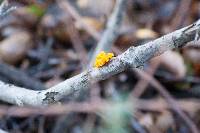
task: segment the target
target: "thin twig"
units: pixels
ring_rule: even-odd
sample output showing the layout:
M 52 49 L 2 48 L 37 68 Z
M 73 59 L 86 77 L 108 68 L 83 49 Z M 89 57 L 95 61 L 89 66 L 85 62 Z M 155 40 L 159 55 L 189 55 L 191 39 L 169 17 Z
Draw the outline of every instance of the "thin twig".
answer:
M 161 84 L 152 77 L 145 73 L 139 70 L 135 70 L 138 74 L 139 75 L 143 75 L 142 77 L 154 87 L 155 87 L 158 92 L 164 97 L 170 106 L 172 110 L 173 109 L 177 114 L 181 115 L 180 116 L 185 122 L 191 130 L 194 133 L 198 133 L 199 131 L 194 122 L 180 109 L 178 104 L 175 99 L 171 96 Z M 134 99 L 134 97 L 130 98 L 133 99 Z
M 58 105 L 56 104 L 45 107 L 29 107 L 31 106 L 22 107 L 14 106 L 0 105 L 0 116 L 4 116 L 23 117 L 27 117 L 33 115 L 42 115 L 47 116 L 56 115 L 67 114 L 71 112 L 80 112 L 93 113 L 97 113 L 97 112 L 105 109 L 111 107 L 112 109 L 112 103 L 107 102 L 103 101 L 91 101 L 93 102 L 89 102 L 77 103 L 78 102 L 64 104 Z M 140 110 L 149 111 L 161 112 L 167 109 L 172 109 L 172 107 L 168 105 L 165 101 L 165 100 L 160 99 L 144 100 L 139 99 L 134 103 L 134 107 Z M 197 99 L 186 99 L 182 100 L 176 100 L 178 107 L 185 111 L 185 112 L 190 113 L 194 108 L 194 112 L 199 110 L 200 108 L 200 101 Z
M 146 100 L 138 99 L 136 103 L 136 105 L 137 109 L 147 111 L 157 111 L 159 112 L 166 111 L 166 109 L 172 109 L 171 105 L 170 107 L 169 105 L 164 99 L 160 99 L 161 98 L 157 99 L 153 99 L 149 100 L 151 99 Z M 200 108 L 200 101 L 197 99 L 182 99 L 180 100 L 176 100 L 176 104 L 177 103 L 179 108 L 181 108 L 181 109 L 189 114 L 193 112 L 195 112 L 199 110 Z
M 71 18 L 67 18 L 69 19 L 66 21 L 69 21 L 65 23 L 67 23 L 67 29 L 70 39 L 72 42 L 75 50 L 77 54 L 78 55 L 82 65 L 82 69 L 83 68 L 88 64 L 88 59 L 86 49 L 85 50 L 84 45 L 80 39 L 79 34 L 77 31 L 77 30 L 74 25 L 73 20 L 72 22 Z
M 192 4 L 192 0 L 183 0 L 181 1 L 180 1 L 178 9 L 177 9 L 173 19 L 172 20 L 171 28 L 172 30 L 176 30 L 176 29 L 181 27 L 181 25 L 182 27 L 184 23 L 187 17 L 188 17 L 189 11 L 191 9 L 190 7 Z
M 66 16 L 67 20 L 66 18 L 66 27 L 67 27 L 66 29 L 69 35 L 71 41 L 72 41 L 74 48 L 76 51 L 78 55 L 80 60 L 82 63 L 83 69 L 85 65 L 86 66 L 87 63 L 88 65 L 88 61 L 86 49 L 84 48 L 84 44 L 82 42 L 79 37 L 79 33 L 78 33 L 77 29 L 76 29 L 71 16 L 68 16 L 68 12 L 69 12 L 67 7 L 68 7 L 67 1 L 61 1 L 61 2 L 58 0 L 57 3 L 60 8 L 65 12 L 66 12 L 67 16 L 66 14 L 67 18 Z M 75 12 L 75 16 L 77 16 L 76 14 Z M 72 12 L 73 14 L 73 11 Z
M 0 62 L 0 74 L 5 77 L 11 81 L 13 81 L 22 86 L 28 88 L 35 90 L 42 90 L 46 89 L 44 85 L 39 81 L 27 75 L 23 72 L 9 65 L 5 64 L 2 62 Z
M 95 39 L 100 40 L 100 36 L 101 37 L 99 33 L 94 29 L 92 28 L 83 21 L 82 21 L 83 19 L 82 18 L 76 10 L 70 3 L 70 2 L 62 0 L 57 0 L 57 4 L 58 2 L 61 8 L 62 6 L 62 9 L 67 10 L 71 16 L 75 19 L 78 24 L 82 26 L 81 27 L 85 29 L 88 33 L 94 37 Z
M 109 52 L 113 44 L 117 38 L 119 34 L 119 29 L 121 25 L 123 19 L 123 15 L 126 8 L 126 4 L 127 0 L 117 0 L 116 3 L 114 10 L 109 20 L 108 20 L 106 28 L 94 52 L 90 62 L 90 67 L 93 64 L 97 54 L 101 51 L 105 51 Z
M 100 111 L 108 109 L 109 107 L 113 107 L 110 105 L 113 103 L 108 103 L 101 101 L 98 102 L 94 101 L 96 102 L 91 102 L 75 103 L 71 103 L 60 105 L 57 104 L 51 105 L 47 107 L 32 107 L 28 106 L 24 107 L 13 106 L 11 107 L 4 105 L 0 106 L 0 116 L 8 116 L 21 117 L 25 117 L 33 115 L 40 115 L 49 116 L 56 115 L 67 114 L 71 112 L 83 112 L 92 113 L 96 113 Z
M 144 79 L 143 76 L 140 75 L 141 78 L 137 83 L 134 88 L 132 92 L 132 95 L 135 97 L 133 98 L 138 98 L 142 95 L 149 83 L 149 82 Z M 152 76 L 160 64 L 160 62 L 154 62 L 154 64 L 153 62 L 151 66 L 150 64 L 150 67 L 146 70 L 146 74 L 147 72 L 149 76 Z M 137 71 L 136 69 L 135 71 Z

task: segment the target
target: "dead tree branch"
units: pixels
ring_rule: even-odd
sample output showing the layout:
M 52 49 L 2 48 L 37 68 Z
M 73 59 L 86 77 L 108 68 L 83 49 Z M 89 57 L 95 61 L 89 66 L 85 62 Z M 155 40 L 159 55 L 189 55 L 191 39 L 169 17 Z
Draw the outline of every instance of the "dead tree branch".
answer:
M 10 85 L 0 82 L 0 89 L 1 91 L 0 96 L 0 100 L 19 105 L 46 105 L 51 104 L 57 102 L 64 97 L 69 96 L 74 96 L 78 95 L 80 91 L 88 88 L 90 84 L 106 79 L 129 68 L 137 68 L 143 65 L 147 61 L 152 58 L 159 55 L 168 50 L 181 47 L 185 45 L 188 42 L 195 40 L 196 36 L 200 34 L 199 29 L 200 31 L 200 19 L 198 21 L 186 27 L 168 34 L 157 39 L 140 46 L 136 47 L 131 47 L 126 51 L 120 55 L 112 59 L 109 64 L 99 69 L 95 68 L 90 68 L 83 72 L 52 87 L 46 90 L 40 91 L 35 91 Z

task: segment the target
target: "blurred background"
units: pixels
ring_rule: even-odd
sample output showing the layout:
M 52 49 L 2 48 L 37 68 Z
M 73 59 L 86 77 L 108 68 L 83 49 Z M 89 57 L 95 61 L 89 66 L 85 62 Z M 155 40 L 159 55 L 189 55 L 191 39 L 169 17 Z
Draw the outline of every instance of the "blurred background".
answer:
M 167 52 L 149 61 L 140 69 L 129 69 L 106 80 L 91 86 L 89 90 L 81 92 L 81 94 L 75 98 L 71 98 L 67 97 L 62 100 L 63 106 L 55 107 L 46 107 L 42 109 L 23 107 L 22 108 L 2 102 L 0 104 L 0 128 L 11 133 L 133 133 L 185 133 L 194 132 L 195 127 L 200 127 L 200 49 L 200 42 L 196 41 L 190 43 L 182 48 Z M 38 0 L 9 0 L 8 8 L 16 7 L 17 8 L 0 17 L 0 80 L 12 84 L 34 90 L 43 90 L 51 87 L 83 71 L 87 66 L 98 43 L 115 6 L 116 0 Z M 138 46 L 195 22 L 200 16 L 200 0 L 127 0 L 127 4 L 123 19 L 122 24 L 118 29 L 119 35 L 113 45 L 113 50 L 106 52 L 112 52 L 117 55 L 132 46 Z

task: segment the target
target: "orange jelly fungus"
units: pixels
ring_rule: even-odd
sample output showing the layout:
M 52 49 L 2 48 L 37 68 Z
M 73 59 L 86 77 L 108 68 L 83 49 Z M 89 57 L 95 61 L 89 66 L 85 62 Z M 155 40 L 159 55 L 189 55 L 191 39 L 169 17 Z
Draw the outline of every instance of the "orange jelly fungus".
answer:
M 110 59 L 114 57 L 114 54 L 112 53 L 107 53 L 103 51 L 101 51 L 96 57 L 94 65 L 94 67 L 99 68 L 103 66 L 110 61 Z

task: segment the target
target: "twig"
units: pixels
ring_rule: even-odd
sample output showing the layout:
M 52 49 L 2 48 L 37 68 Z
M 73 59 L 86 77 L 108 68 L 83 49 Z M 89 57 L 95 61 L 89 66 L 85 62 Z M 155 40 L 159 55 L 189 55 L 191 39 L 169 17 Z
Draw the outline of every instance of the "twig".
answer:
M 68 9 L 69 14 L 75 19 L 78 24 L 82 26 L 82 28 L 92 36 L 95 40 L 99 41 L 101 39 L 101 35 L 98 31 L 91 27 L 86 23 L 83 21 L 82 20 L 82 16 L 79 15 L 79 14 L 73 6 L 67 1 L 62 1 L 61 0 L 62 4 L 61 3 L 62 7 L 66 9 L 67 11 Z M 112 50 L 116 53 L 120 53 L 120 51 L 114 46 L 113 45 Z
M 159 55 L 168 50 L 184 46 L 188 42 L 194 40 L 197 31 L 199 35 L 200 24 L 200 20 L 189 26 L 173 32 L 166 35 L 153 41 L 147 43 L 143 45 L 136 47 L 131 47 L 126 51 L 120 55 L 112 59 L 109 64 L 99 69 L 95 68 L 91 68 L 83 72 L 78 75 L 64 81 L 46 90 L 40 91 L 34 91 L 23 88 L 8 85 L 0 81 L 0 100 L 19 105 L 46 105 L 51 104 L 58 101 L 64 97 L 77 96 L 79 92 L 89 87 L 89 85 L 108 78 L 112 76 L 125 70 L 130 67 L 135 68 L 142 66 L 145 62 L 154 57 Z
M 103 34 L 101 38 L 101 39 L 97 45 L 97 46 L 94 52 L 90 62 L 90 65 L 91 67 L 95 59 L 97 54 L 101 51 L 107 51 L 109 52 L 114 42 L 117 38 L 119 34 L 119 29 L 121 25 L 123 19 L 121 18 L 123 18 L 123 14 L 126 8 L 126 4 L 127 0 L 117 0 L 116 3 L 114 10 L 110 18 L 107 23 L 106 29 Z
M 92 36 L 95 40 L 99 41 L 101 39 L 101 35 L 98 31 L 91 27 L 86 23 L 83 21 L 82 20 L 82 16 L 79 15 L 79 14 L 73 6 L 67 1 L 61 1 L 62 3 L 63 9 L 64 7 L 67 11 L 68 9 L 69 14 L 74 18 L 79 25 L 81 25 L 84 30 Z M 116 53 L 120 53 L 119 49 L 114 46 L 113 45 L 112 50 Z
M 0 116 L 4 116 L 21 117 L 27 117 L 33 115 L 42 115 L 47 116 L 56 115 L 67 114 L 71 112 L 80 112 L 95 113 L 101 110 L 103 110 L 110 107 L 112 108 L 112 103 L 107 102 L 103 101 L 91 101 L 93 102 L 88 102 L 78 103 L 76 102 L 59 105 L 53 104 L 55 105 L 50 105 L 47 107 L 31 107 L 25 106 L 27 107 L 10 106 L 4 105 L 0 105 Z M 134 107 L 140 110 L 149 111 L 161 112 L 167 109 L 172 109 L 163 99 L 159 99 L 145 100 L 138 99 L 134 104 Z M 181 100 L 177 100 L 178 107 L 185 111 L 185 112 L 190 113 L 194 110 L 194 112 L 199 110 L 200 108 L 200 101 L 196 99 L 185 99 Z
M 118 0 L 116 4 L 115 8 L 112 14 L 110 19 L 108 21 L 107 25 L 107 29 L 104 33 L 103 37 L 101 37 L 101 34 L 96 31 L 96 30 L 92 28 L 84 22 L 83 23 L 82 18 L 73 6 L 67 1 L 57 0 L 60 4 L 59 4 L 63 9 L 68 10 L 68 11 L 70 14 L 76 21 L 80 25 L 94 38 L 100 42 L 96 45 L 102 48 L 95 48 L 99 50 L 95 52 L 93 58 L 95 57 L 95 53 L 99 53 L 97 52 L 105 49 L 106 51 L 110 49 L 112 46 L 114 41 L 117 37 L 119 33 L 115 33 L 119 28 L 122 20 L 122 16 L 126 6 L 126 0 Z M 115 51 L 118 51 L 115 47 L 111 48 Z M 104 48 L 107 47 L 108 47 L 108 49 Z M 92 64 L 92 60 L 91 63 L 89 64 Z M 112 36 L 113 34 L 114 36 L 114 37 Z
M 86 49 L 84 48 L 84 44 L 82 43 L 80 39 L 79 34 L 77 31 L 77 30 L 74 25 L 73 20 L 72 22 L 71 18 L 68 18 L 68 21 L 70 21 L 65 23 L 69 23 L 67 25 L 67 30 L 71 41 L 72 41 L 74 48 L 76 51 L 77 55 L 78 55 L 82 65 L 82 69 L 83 68 L 88 64 L 88 59 Z
M 93 114 L 89 115 L 88 115 L 85 121 L 85 124 L 83 126 L 83 132 L 88 133 L 92 133 L 92 132 L 95 127 L 95 123 L 97 119 L 97 116 Z
M 171 29 L 174 30 L 177 28 L 181 28 L 179 27 L 183 26 L 184 23 L 187 17 L 188 17 L 189 11 L 191 9 L 190 7 L 192 3 L 192 0 L 184 0 L 180 1 L 178 5 L 179 5 L 178 9 L 177 9 L 173 19 L 172 20 Z
M 132 93 L 134 97 L 134 98 L 138 98 L 142 95 L 149 83 L 149 81 L 148 81 L 143 78 L 145 76 L 141 75 L 143 76 L 140 75 L 141 79 L 138 81 L 133 90 Z M 160 63 L 161 62 L 154 62 L 156 63 L 152 63 L 152 65 L 146 70 L 146 74 L 147 72 L 149 76 L 152 76 L 158 67 L 159 67 Z M 137 71 L 136 69 L 135 71 Z
M 193 121 L 180 109 L 178 104 L 175 99 L 171 96 L 161 84 L 152 77 L 139 70 L 136 70 L 136 71 L 139 75 L 143 75 L 143 77 L 147 82 L 151 83 L 151 85 L 155 87 L 158 92 L 164 97 L 170 106 L 172 110 L 173 109 L 177 114 L 181 115 L 180 116 L 185 122 L 191 130 L 194 133 L 198 133 L 198 129 Z M 135 98 L 133 97 L 131 98 L 129 99 L 131 99 Z
M 3 63 L 4 62 L 0 62 L 0 74 L 5 77 L 11 81 L 14 81 L 15 83 L 31 89 L 36 90 L 42 90 L 46 89 L 43 84 L 39 81 L 30 77 L 23 72 L 19 70 L 18 70 L 11 66 Z
M 52 51 L 52 47 L 54 42 L 54 39 L 50 36 L 48 36 L 46 42 L 45 41 L 45 46 L 43 46 L 39 47 L 37 51 L 35 53 L 33 52 L 35 54 L 39 57 L 40 63 L 37 65 L 35 70 L 33 71 L 36 71 L 31 73 L 33 73 L 37 72 L 38 73 L 42 71 L 48 67 L 49 63 L 48 63 L 50 55 Z M 39 55 L 40 54 L 42 55 Z
M 2 17 L 14 10 L 17 8 L 14 6 L 10 6 L 8 2 L 8 0 L 4 0 L 0 5 L 0 17 Z
M 158 99 L 144 100 L 138 99 L 136 103 L 136 105 L 137 109 L 147 111 L 152 111 L 161 112 L 166 110 L 167 109 L 171 109 L 173 108 L 166 103 L 164 99 Z M 177 103 L 179 108 L 180 108 L 184 111 L 190 114 L 191 112 L 195 112 L 199 110 L 200 108 L 200 101 L 197 99 L 183 99 L 179 100 L 176 100 L 176 104 Z
M 49 116 L 56 115 L 67 114 L 71 112 L 83 112 L 92 113 L 96 113 L 99 111 L 105 110 L 112 106 L 110 105 L 113 103 L 109 103 L 101 101 L 98 102 L 94 101 L 96 102 L 91 102 L 75 103 L 71 103 L 60 105 L 57 104 L 51 105 L 47 107 L 32 107 L 28 106 L 24 107 L 12 106 L 13 107 L 5 106 L 0 106 L 0 116 L 5 116 L 22 117 L 27 117 L 33 115 L 40 115 Z
M 72 5 L 71 6 L 70 2 L 62 0 L 57 0 L 57 3 L 59 3 L 60 7 L 63 9 L 68 11 L 71 16 L 75 19 L 78 24 L 82 26 L 82 28 L 83 28 L 91 35 L 95 38 L 95 39 L 100 40 L 100 36 L 101 37 L 99 33 L 94 29 L 92 28 L 83 21 L 82 21 L 83 19 L 82 18 Z
M 77 29 L 76 29 L 71 16 L 68 16 L 68 11 L 65 5 L 66 4 L 62 5 L 66 2 L 58 2 L 57 1 L 58 6 L 64 11 L 65 11 L 67 15 L 65 16 L 67 16 L 66 19 L 67 17 L 66 22 L 66 27 L 67 27 L 66 29 L 69 35 L 70 39 L 73 44 L 73 46 L 76 52 L 77 53 L 82 64 L 83 69 L 85 65 L 86 66 L 88 64 L 87 53 L 84 47 L 84 45 L 81 41 L 79 37 L 79 33 L 78 33 Z
M 38 133 L 44 133 L 44 129 L 45 119 L 44 117 L 40 117 L 39 120 L 39 122 Z

